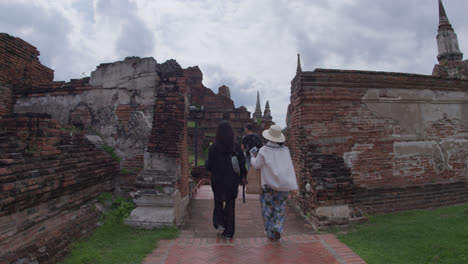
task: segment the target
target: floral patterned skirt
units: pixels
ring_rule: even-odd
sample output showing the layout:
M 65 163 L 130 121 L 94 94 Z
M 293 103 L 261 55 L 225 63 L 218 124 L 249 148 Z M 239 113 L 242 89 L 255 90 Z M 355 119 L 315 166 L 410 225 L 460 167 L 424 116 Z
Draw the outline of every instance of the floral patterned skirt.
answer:
M 278 191 L 274 190 L 267 186 L 264 186 L 261 194 L 260 195 L 260 200 L 262 208 L 262 213 L 264 220 L 264 226 L 267 234 L 270 238 L 274 237 L 274 231 L 281 233 L 283 232 L 285 216 L 285 209 L 286 201 L 288 197 L 288 191 Z

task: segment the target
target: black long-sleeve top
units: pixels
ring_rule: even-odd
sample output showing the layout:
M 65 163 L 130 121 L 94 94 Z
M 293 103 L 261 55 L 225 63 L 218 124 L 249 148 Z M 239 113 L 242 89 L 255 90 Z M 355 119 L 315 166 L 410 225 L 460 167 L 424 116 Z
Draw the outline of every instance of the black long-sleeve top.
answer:
M 225 198 L 225 200 L 229 200 L 237 198 L 238 192 L 238 187 L 241 182 L 241 177 L 245 177 L 247 173 L 245 166 L 245 157 L 239 144 L 235 144 L 235 152 L 230 150 L 233 148 L 228 148 L 224 146 L 213 143 L 209 149 L 208 159 L 205 164 L 206 168 L 211 172 L 211 184 L 213 192 L 216 196 Z M 231 155 L 236 155 L 239 163 L 240 171 L 240 175 L 237 175 L 234 171 L 232 167 Z

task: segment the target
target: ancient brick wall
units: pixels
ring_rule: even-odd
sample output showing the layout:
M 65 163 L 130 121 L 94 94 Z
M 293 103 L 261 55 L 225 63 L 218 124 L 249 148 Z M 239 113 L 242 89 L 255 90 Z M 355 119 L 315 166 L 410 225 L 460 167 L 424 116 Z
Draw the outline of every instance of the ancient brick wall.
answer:
M 197 65 L 193 67 L 189 67 L 186 69 L 184 69 L 184 75 L 190 87 L 191 93 L 191 99 L 190 97 L 191 104 L 196 105 L 203 105 L 204 103 L 203 99 L 205 95 L 215 95 L 213 91 L 204 86 L 202 82 L 203 80 L 203 74 Z
M 36 86 L 40 84 L 49 83 L 53 81 L 54 73 L 51 69 L 41 64 L 39 60 L 39 51 L 33 46 L 19 38 L 14 37 L 4 33 L 0 33 L 0 81 L 16 86 Z
M 30 97 L 35 98 L 39 97 L 52 96 L 72 96 L 82 94 L 83 92 L 92 89 L 89 83 L 90 77 L 79 79 L 71 79 L 70 82 L 60 81 L 56 81 L 47 83 L 39 84 L 33 87 L 27 86 L 21 86 L 17 87 L 15 91 L 16 97 L 18 99 Z
M 151 131 L 153 115 L 153 107 L 155 100 L 155 90 L 159 80 L 157 69 L 157 62 L 152 58 L 141 58 L 131 57 L 121 61 L 99 65 L 89 78 L 73 79 L 69 82 L 55 82 L 39 85 L 31 89 L 16 90 L 17 102 L 13 110 L 19 113 L 25 112 L 44 113 L 50 114 L 52 118 L 73 126 L 85 133 L 99 135 L 105 144 L 113 148 L 115 152 L 122 160 L 121 164 L 122 172 L 117 182 L 118 189 L 123 194 L 136 190 L 135 184 L 135 178 L 139 171 L 144 169 L 143 156 Z
M 198 123 L 198 134 L 197 141 L 203 146 L 209 146 L 210 142 L 213 142 L 215 137 L 217 127 L 221 120 L 230 120 L 237 138 L 244 135 L 244 128 L 246 124 L 251 123 L 250 112 L 244 107 L 235 108 L 234 102 L 230 97 L 230 88 L 224 85 L 218 88 L 218 93 L 216 94 L 210 89 L 204 86 L 202 82 L 203 78 L 203 74 L 199 68 L 196 66 L 184 69 L 184 74 L 190 87 L 190 91 L 191 95 L 190 100 L 191 105 L 204 106 L 203 116 Z M 189 142 L 191 149 L 194 144 L 194 129 L 189 129 Z M 201 152 L 201 148 L 197 149 Z
M 234 108 L 234 104 L 233 102 L 230 98 L 223 96 L 215 94 L 213 95 L 206 95 L 203 99 L 203 104 L 207 110 L 217 111 L 222 112 L 229 112 L 233 110 Z
M 154 108 L 154 112 L 153 127 L 147 148 L 147 152 L 152 153 L 160 153 L 176 160 L 177 172 L 177 184 L 181 197 L 186 197 L 189 193 L 189 178 L 188 171 L 189 167 L 188 160 L 188 136 L 187 125 L 189 114 L 189 105 L 190 89 L 185 78 L 181 72 L 174 71 L 169 74 L 162 74 L 159 86 L 157 89 L 157 99 Z
M 41 64 L 38 57 L 39 53 L 36 48 L 19 38 L 16 38 L 5 33 L 0 33 L 0 117 L 13 111 L 13 106 L 15 103 L 15 99 L 14 92 L 21 87 L 25 86 L 30 87 L 37 86 L 44 83 L 48 83 L 53 81 L 54 75 L 53 70 Z
M 97 149 L 81 135 L 71 134 L 72 130 L 43 114 L 13 114 L 0 119 L 0 263 L 53 263 L 62 257 L 70 243 L 88 235 L 95 229 L 99 215 L 93 204 L 100 192 L 111 191 L 113 178 L 118 172 L 118 163 L 106 153 Z
M 10 85 L 4 84 L 0 81 L 0 119 L 4 116 L 13 112 L 13 95 L 12 90 Z
M 468 181 L 468 81 L 437 78 L 428 76 L 393 73 L 325 70 L 299 73 L 292 82 L 288 121 L 288 143 L 291 150 L 300 188 L 297 200 L 304 211 L 326 223 L 326 219 L 317 214 L 316 208 L 349 204 L 352 216 L 357 211 L 373 214 L 416 208 L 424 208 L 451 203 L 468 201 L 468 193 L 464 187 Z M 305 190 L 308 184 L 310 191 Z

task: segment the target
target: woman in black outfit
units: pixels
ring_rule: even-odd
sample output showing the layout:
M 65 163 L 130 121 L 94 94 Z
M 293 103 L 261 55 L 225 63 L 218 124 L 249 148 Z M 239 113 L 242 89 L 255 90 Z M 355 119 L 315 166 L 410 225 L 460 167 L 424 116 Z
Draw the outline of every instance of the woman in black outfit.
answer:
M 211 173 L 211 185 L 214 195 L 214 201 L 213 224 L 218 231 L 223 231 L 222 235 L 227 239 L 231 239 L 235 231 L 235 201 L 238 195 L 238 188 L 242 178 L 247 174 L 245 166 L 245 158 L 242 152 L 240 145 L 234 142 L 234 134 L 230 122 L 226 121 L 221 121 L 217 128 L 215 144 L 210 145 L 208 159 L 206 163 L 206 167 Z M 231 159 L 232 156 L 236 156 L 240 167 L 240 175 L 235 173 L 233 167 Z

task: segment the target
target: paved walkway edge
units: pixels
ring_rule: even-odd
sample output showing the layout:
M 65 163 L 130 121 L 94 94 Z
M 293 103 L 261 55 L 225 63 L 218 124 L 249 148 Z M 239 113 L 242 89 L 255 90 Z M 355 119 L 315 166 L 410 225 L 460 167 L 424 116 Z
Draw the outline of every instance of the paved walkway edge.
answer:
M 217 238 L 178 238 L 174 240 L 163 240 L 159 241 L 157 248 L 149 255 L 144 260 L 143 264 L 165 264 L 171 250 L 174 245 L 182 245 L 198 247 L 217 245 L 222 246 L 248 247 L 254 245 L 262 245 L 284 243 L 302 244 L 303 243 L 320 242 L 337 260 L 341 264 L 367 264 L 364 260 L 356 254 L 348 247 L 336 238 L 336 236 L 331 234 L 327 234 L 323 235 L 296 235 L 283 237 L 279 242 L 270 241 L 268 238 L 247 238 L 228 240 Z
M 347 246 L 337 239 L 335 235 L 316 235 L 319 239 L 323 246 L 328 249 L 329 252 L 336 257 L 339 262 L 343 264 L 363 264 L 367 263 L 360 257 L 355 253 Z

